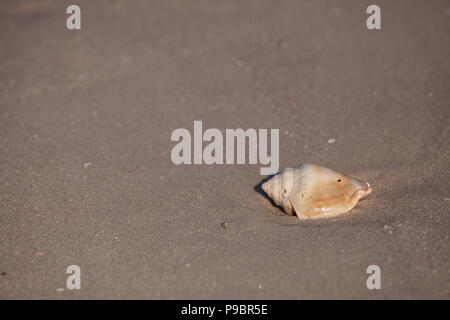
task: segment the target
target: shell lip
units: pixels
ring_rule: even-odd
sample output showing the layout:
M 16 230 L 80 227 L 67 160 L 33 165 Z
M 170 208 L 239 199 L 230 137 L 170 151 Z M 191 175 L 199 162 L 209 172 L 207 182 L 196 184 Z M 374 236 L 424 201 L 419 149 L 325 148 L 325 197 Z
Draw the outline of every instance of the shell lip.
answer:
M 364 182 L 362 187 L 357 190 L 350 196 L 349 201 L 351 202 L 356 196 L 358 199 L 358 200 L 372 193 L 372 189 L 373 190 L 371 186 L 368 182 Z

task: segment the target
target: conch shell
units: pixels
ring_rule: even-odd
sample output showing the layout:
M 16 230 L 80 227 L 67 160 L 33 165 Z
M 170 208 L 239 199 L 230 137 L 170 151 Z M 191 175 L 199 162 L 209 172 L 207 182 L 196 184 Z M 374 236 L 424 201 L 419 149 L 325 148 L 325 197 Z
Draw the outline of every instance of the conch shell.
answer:
M 275 204 L 283 209 L 287 214 L 292 215 L 296 214 L 299 219 L 312 219 L 333 217 L 350 211 L 356 204 L 358 200 L 372 192 L 370 184 L 339 173 L 325 167 L 319 165 L 304 163 L 295 168 L 287 168 L 275 175 L 269 180 L 262 184 L 262 188 Z

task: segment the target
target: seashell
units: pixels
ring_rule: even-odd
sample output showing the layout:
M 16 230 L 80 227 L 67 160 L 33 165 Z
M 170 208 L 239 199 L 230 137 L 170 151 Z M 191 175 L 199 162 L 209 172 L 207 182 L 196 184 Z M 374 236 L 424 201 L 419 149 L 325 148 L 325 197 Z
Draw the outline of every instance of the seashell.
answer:
M 369 183 L 341 174 L 323 166 L 307 163 L 303 163 L 295 168 L 287 168 L 275 175 L 269 180 L 262 184 L 262 188 L 267 195 L 272 199 L 275 204 L 283 209 L 287 214 L 292 215 L 296 214 L 299 219 L 312 219 L 333 217 L 347 212 L 351 210 L 361 198 L 371 193 L 372 189 Z

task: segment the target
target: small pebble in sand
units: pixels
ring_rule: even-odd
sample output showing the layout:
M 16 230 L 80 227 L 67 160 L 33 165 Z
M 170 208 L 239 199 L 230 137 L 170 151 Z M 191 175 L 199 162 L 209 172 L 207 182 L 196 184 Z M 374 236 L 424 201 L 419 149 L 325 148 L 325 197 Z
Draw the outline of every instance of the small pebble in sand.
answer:
M 188 268 L 190 268 L 190 263 L 187 263 L 186 266 Z
M 327 142 L 330 144 L 332 144 L 336 141 L 335 138 L 330 138 L 330 140 L 329 138 Z
M 89 167 L 93 164 L 90 162 L 86 162 L 88 163 L 84 163 L 84 167 L 87 168 L 85 167 Z
M 261 291 L 263 287 L 260 283 L 258 286 L 259 291 L 260 289 Z
M 56 291 L 59 292 L 63 292 L 64 290 L 64 288 L 57 288 Z
M 450 201 L 450 198 L 443 198 L 444 201 Z
M 393 228 L 390 226 L 386 224 L 387 225 L 384 225 L 383 229 L 384 227 L 384 231 L 385 230 L 391 234 L 393 233 Z

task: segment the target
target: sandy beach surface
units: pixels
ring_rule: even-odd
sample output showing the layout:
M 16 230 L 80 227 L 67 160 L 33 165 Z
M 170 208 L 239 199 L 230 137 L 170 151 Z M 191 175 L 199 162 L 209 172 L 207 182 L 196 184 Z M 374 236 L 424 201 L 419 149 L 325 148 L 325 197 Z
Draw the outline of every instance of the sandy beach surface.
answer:
M 82 30 L 66 29 L 66 8 L 72 1 L 20 1 L 2 1 L 0 8 L 0 299 L 141 299 L 365 299 L 450 298 L 449 252 L 450 174 L 450 1 L 123 1 L 75 1 L 81 6 Z M 303 221 L 285 215 L 259 191 L 261 165 L 175 165 L 171 159 L 171 132 L 179 127 L 193 131 L 194 120 L 201 120 L 204 128 L 280 129 L 280 169 L 308 162 L 321 164 L 372 183 L 373 193 L 359 203 L 349 214 L 329 220 Z M 381 8 L 381 30 L 366 29 L 366 7 L 376 2 Z M 381 290 L 369 290 L 366 285 L 368 265 L 378 265 L 381 270 Z M 81 267 L 81 290 L 66 289 L 67 266 Z

